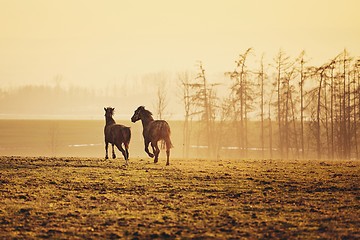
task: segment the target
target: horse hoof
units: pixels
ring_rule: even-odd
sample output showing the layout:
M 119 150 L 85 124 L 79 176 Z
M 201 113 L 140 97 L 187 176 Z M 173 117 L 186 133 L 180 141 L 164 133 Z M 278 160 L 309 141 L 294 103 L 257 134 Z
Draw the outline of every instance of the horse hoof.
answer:
M 155 155 L 151 153 L 147 154 L 149 155 L 149 157 L 153 158 L 154 156 Z

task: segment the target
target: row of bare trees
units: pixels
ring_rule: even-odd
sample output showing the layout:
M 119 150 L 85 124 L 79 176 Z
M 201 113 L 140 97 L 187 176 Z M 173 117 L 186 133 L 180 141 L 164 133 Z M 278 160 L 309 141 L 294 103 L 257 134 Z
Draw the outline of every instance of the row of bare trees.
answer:
M 255 56 L 253 49 L 249 48 L 235 61 L 235 69 L 224 73 L 229 82 L 226 97 L 217 97 L 217 88 L 227 83 L 220 84 L 208 81 L 203 64 L 199 62 L 197 74 L 184 73 L 179 75 L 183 95 L 182 99 L 185 107 L 184 140 L 184 157 L 188 157 L 193 134 L 202 137 L 202 143 L 207 151 L 207 156 L 215 158 L 231 151 L 242 157 L 313 158 L 344 159 L 359 158 L 360 84 L 360 58 L 354 58 L 345 50 L 332 59 L 320 66 L 309 66 L 305 52 L 293 59 L 281 51 L 276 55 L 271 64 L 265 64 L 262 56 L 256 67 L 248 62 Z M 203 126 L 195 134 L 191 127 L 193 120 L 197 120 Z

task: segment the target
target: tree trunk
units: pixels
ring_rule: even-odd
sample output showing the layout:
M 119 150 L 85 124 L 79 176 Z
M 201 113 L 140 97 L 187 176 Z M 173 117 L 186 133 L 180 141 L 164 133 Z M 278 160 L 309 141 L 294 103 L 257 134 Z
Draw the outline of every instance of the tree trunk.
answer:
M 261 85 L 261 146 L 262 158 L 264 158 L 264 152 L 265 154 L 264 147 L 264 76 L 263 61 L 263 57 L 261 60 L 260 81 Z
M 320 121 L 321 103 L 321 94 L 323 78 L 323 72 L 321 72 L 320 75 L 320 79 L 318 91 L 317 109 L 316 126 L 316 134 L 317 152 L 317 159 L 321 159 L 321 136 Z
M 301 131 L 300 135 L 301 141 L 301 152 L 302 158 L 303 160 L 305 155 L 304 140 L 304 88 L 304 68 L 304 61 L 302 57 L 301 62 L 300 81 L 300 105 L 301 103 L 300 110 L 300 115 Z

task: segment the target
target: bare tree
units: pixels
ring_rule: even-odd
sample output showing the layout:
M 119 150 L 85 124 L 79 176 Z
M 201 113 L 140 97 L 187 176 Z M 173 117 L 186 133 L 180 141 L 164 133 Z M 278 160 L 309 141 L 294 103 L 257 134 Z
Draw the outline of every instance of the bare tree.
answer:
M 357 59 L 354 65 L 354 112 L 354 123 L 355 145 L 355 149 L 356 159 L 359 159 L 359 154 L 358 143 L 359 145 L 358 136 L 358 130 L 359 132 L 358 126 L 358 122 L 357 120 L 360 116 L 360 59 Z
M 180 87 L 182 91 L 182 96 L 181 96 L 183 104 L 184 104 L 184 110 L 185 114 L 184 116 L 183 137 L 183 157 L 188 158 L 189 156 L 190 141 L 191 131 L 190 124 L 192 113 L 191 90 L 190 75 L 188 72 L 184 72 L 177 75 L 180 82 Z
M 270 100 L 268 104 L 268 116 L 269 132 L 269 146 L 270 158 L 273 158 L 273 132 L 272 127 L 271 110 L 271 97 Z
M 260 114 L 261 128 L 261 132 L 260 136 L 261 140 L 261 144 L 262 158 L 264 158 L 265 154 L 265 127 L 264 123 L 265 105 L 265 92 L 264 88 L 265 84 L 265 79 L 266 81 L 267 76 L 264 71 L 264 67 L 263 56 L 262 56 L 260 65 L 260 69 L 258 73 L 258 77 L 260 85 Z
M 154 104 L 155 111 L 158 119 L 163 119 L 166 109 L 168 105 L 169 101 L 167 94 L 168 89 L 167 88 L 168 79 L 165 73 L 157 73 L 149 76 L 150 80 L 156 83 L 156 100 Z
M 157 99 L 156 110 L 158 118 L 159 119 L 163 119 L 163 116 L 166 108 L 168 104 L 167 94 L 162 85 L 159 85 L 157 89 Z
M 282 95 L 281 97 L 283 102 L 283 106 L 284 106 L 282 110 L 283 114 L 283 134 L 285 142 L 284 143 L 284 147 L 286 151 L 286 158 L 289 158 L 289 152 L 290 148 L 296 148 L 296 157 L 298 153 L 297 135 L 296 122 L 296 117 L 295 115 L 296 109 L 294 101 L 295 89 L 291 82 L 293 80 L 296 78 L 296 72 L 295 63 L 292 63 L 292 65 L 285 73 L 284 71 L 284 76 L 282 82 Z
M 244 54 L 239 54 L 239 59 L 235 62 L 236 64 L 235 71 L 225 73 L 234 81 L 231 87 L 231 93 L 232 98 L 234 113 L 234 122 L 236 126 L 239 145 L 240 153 L 245 156 L 247 155 L 248 143 L 248 130 L 247 126 L 248 122 L 248 114 L 251 109 L 252 99 L 253 94 L 252 93 L 251 85 L 249 82 L 249 76 L 250 72 L 247 68 L 246 61 L 249 54 L 251 53 L 252 49 L 248 48 Z
M 286 142 L 284 140 L 285 133 L 284 128 L 284 115 L 285 111 L 284 100 L 283 95 L 284 97 L 284 89 L 286 89 L 283 84 L 284 72 L 288 69 L 289 65 L 288 61 L 289 57 L 285 56 L 284 52 L 281 49 L 278 54 L 274 60 L 275 60 L 277 76 L 276 77 L 276 83 L 275 83 L 277 90 L 277 103 L 276 101 L 277 109 L 277 115 L 278 131 L 279 147 L 280 153 L 280 157 L 283 158 L 283 156 L 284 146 Z
M 201 118 L 201 122 L 203 122 L 205 129 L 205 133 L 208 149 L 208 157 L 214 157 L 216 149 L 215 143 L 214 128 L 216 113 L 216 104 L 217 98 L 215 93 L 214 86 L 219 84 L 210 84 L 208 83 L 202 63 L 200 61 L 199 66 L 199 71 L 196 78 L 196 82 L 191 84 L 190 85 L 194 93 L 191 97 L 191 101 L 193 102 L 195 109 L 194 114 L 199 114 Z
M 305 52 L 303 51 L 300 55 L 300 80 L 299 84 L 300 88 L 300 124 L 301 128 L 300 133 L 301 149 L 301 153 L 303 160 L 305 157 L 304 136 L 304 93 L 305 74 L 304 69 L 304 65 L 305 63 L 304 58 Z
M 322 158 L 322 154 L 327 148 L 327 157 L 333 159 L 336 155 L 341 158 L 350 158 L 352 151 L 351 146 L 353 145 L 352 141 L 356 138 L 356 134 L 353 130 L 356 121 L 353 116 L 355 111 L 354 104 L 355 92 L 353 87 L 354 81 L 350 81 L 350 73 L 353 71 L 349 71 L 351 59 L 346 57 L 346 52 L 342 53 L 329 62 L 324 64 L 320 67 L 312 67 L 309 71 L 313 80 L 317 81 L 317 86 L 309 91 L 308 100 L 313 107 L 309 109 L 312 114 L 312 120 L 311 125 L 315 131 L 316 151 L 318 158 Z M 316 102 L 316 108 L 315 106 L 314 102 Z

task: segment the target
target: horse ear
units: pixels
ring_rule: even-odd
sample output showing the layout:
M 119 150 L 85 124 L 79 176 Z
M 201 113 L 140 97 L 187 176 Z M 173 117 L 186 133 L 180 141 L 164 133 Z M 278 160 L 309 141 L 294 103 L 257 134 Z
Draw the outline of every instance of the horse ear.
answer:
M 104 106 L 104 110 L 106 111 L 107 110 Z
M 116 108 L 112 108 L 112 111 L 116 110 L 114 109 Z

